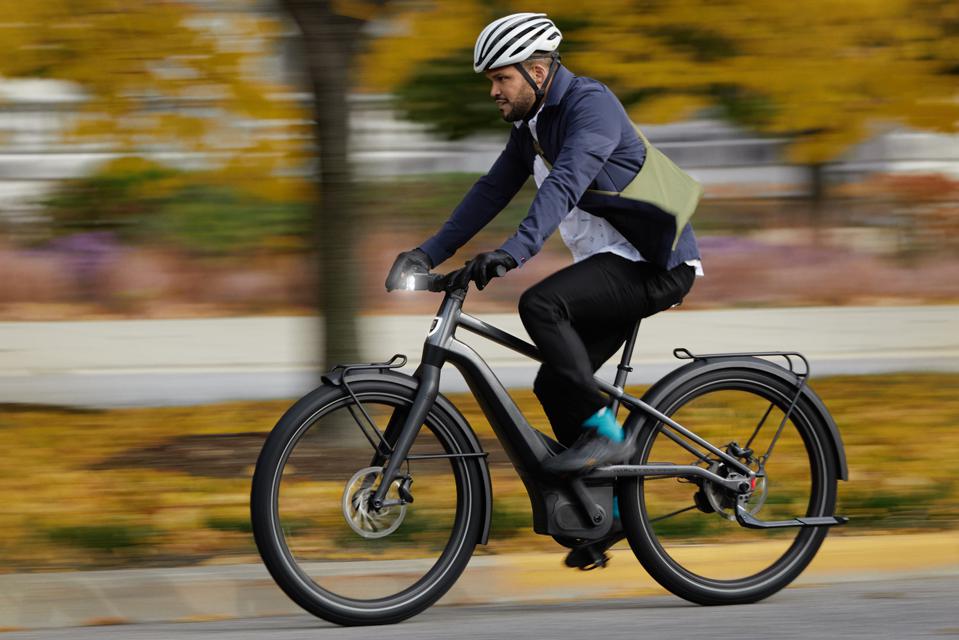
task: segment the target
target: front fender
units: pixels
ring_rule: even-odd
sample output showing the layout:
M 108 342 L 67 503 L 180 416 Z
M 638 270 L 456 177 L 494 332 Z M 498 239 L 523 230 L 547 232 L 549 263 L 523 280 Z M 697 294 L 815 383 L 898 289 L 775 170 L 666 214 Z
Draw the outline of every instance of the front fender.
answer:
M 756 357 L 727 357 L 699 358 L 671 372 L 652 386 L 643 396 L 643 401 L 654 407 L 658 407 L 662 401 L 678 387 L 685 384 L 694 377 L 719 370 L 748 369 L 771 375 L 796 388 L 800 383 L 800 377 L 787 369 L 772 362 Z M 833 443 L 838 479 L 848 480 L 848 470 L 844 448 L 837 425 L 822 401 L 807 383 L 803 386 L 802 395 L 811 405 L 827 426 L 827 432 Z M 652 419 L 643 415 L 640 420 Z

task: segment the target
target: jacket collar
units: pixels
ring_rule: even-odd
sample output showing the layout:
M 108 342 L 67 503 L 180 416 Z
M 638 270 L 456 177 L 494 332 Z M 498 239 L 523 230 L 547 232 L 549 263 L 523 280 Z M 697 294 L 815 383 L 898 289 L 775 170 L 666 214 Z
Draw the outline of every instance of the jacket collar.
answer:
M 547 92 L 543 107 L 546 108 L 556 106 L 561 100 L 567 91 L 575 75 L 564 66 L 560 65 L 554 74 L 551 85 Z

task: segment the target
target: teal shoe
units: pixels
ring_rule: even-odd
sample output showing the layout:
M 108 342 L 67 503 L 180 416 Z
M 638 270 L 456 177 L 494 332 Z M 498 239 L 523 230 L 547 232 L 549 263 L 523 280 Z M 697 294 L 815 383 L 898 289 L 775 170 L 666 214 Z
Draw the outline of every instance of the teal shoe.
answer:
M 618 443 L 623 441 L 625 436 L 622 426 L 617 422 L 613 413 L 608 407 L 604 407 L 584 421 L 582 427 L 589 429 L 595 429 L 598 434 Z
M 543 468 L 549 472 L 559 475 L 584 474 L 599 466 L 625 461 L 633 454 L 633 445 L 626 442 L 622 428 L 616 421 L 611 411 L 605 407 L 583 422 L 584 433 L 565 451 L 544 461 Z

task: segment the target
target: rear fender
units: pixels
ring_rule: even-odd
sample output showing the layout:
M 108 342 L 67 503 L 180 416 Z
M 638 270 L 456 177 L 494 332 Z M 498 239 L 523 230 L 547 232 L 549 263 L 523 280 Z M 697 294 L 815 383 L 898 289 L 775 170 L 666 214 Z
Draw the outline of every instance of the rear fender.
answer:
M 801 378 L 787 369 L 762 358 L 737 356 L 731 357 L 699 358 L 671 372 L 652 386 L 643 396 L 643 401 L 654 407 L 659 407 L 663 400 L 680 386 L 685 384 L 694 377 L 720 370 L 746 369 L 761 372 L 778 378 L 790 386 L 798 387 Z M 848 480 L 848 470 L 844 448 L 837 425 L 819 397 L 807 384 L 803 386 L 802 395 L 810 404 L 827 426 L 827 434 L 832 441 L 838 479 Z M 654 422 L 656 419 L 635 410 L 627 421 L 639 421 L 638 428 L 643 428 L 647 422 Z

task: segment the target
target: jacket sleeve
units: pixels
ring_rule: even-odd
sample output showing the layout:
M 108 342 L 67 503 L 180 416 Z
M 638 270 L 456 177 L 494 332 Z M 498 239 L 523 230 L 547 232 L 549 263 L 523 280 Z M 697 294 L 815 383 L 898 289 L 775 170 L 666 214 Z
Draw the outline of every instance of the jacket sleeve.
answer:
M 513 198 L 529 177 L 530 169 L 524 158 L 519 136 L 525 133 L 513 126 L 506 146 L 487 174 L 476 182 L 437 233 L 418 247 L 427 254 L 435 267 L 450 257 L 498 214 Z
M 521 222 L 516 233 L 500 247 L 521 264 L 540 251 L 546 240 L 555 230 L 563 219 L 576 205 L 617 147 L 621 138 L 620 119 L 617 115 L 615 98 L 603 91 L 590 91 L 577 99 L 568 109 L 567 133 L 549 175 L 542 183 L 525 219 Z

